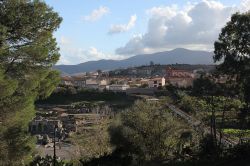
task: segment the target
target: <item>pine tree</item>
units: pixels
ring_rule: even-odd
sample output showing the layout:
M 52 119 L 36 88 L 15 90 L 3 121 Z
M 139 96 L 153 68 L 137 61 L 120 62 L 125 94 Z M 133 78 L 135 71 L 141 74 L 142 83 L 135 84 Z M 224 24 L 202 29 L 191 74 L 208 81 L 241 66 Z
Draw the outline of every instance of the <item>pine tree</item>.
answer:
M 47 97 L 57 85 L 59 81 L 59 73 L 50 68 L 56 63 L 59 58 L 59 50 L 55 38 L 53 38 L 53 33 L 59 26 L 62 20 L 53 9 L 47 6 L 44 2 L 37 0 L 0 0 L 0 112 L 0 165 L 21 165 L 31 157 L 30 152 L 32 151 L 33 139 L 29 135 L 27 131 L 28 127 L 28 123 L 33 117 L 35 113 L 34 108 L 34 101 L 39 98 Z

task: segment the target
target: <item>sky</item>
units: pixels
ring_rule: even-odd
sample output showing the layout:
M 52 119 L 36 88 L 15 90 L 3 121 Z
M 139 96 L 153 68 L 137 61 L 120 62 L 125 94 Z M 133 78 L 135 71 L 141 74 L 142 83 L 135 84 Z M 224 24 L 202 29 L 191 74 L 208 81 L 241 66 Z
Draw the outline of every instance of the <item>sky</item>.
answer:
M 58 64 L 77 64 L 89 61 L 104 59 L 113 59 L 118 60 L 123 59 L 140 54 L 145 54 L 169 50 L 177 48 L 185 48 L 195 50 L 204 50 L 213 51 L 213 42 L 217 39 L 221 29 L 230 20 L 230 16 L 236 12 L 245 12 L 250 10 L 250 0 L 157 0 L 62 0 L 45 0 L 45 2 L 57 12 L 64 19 L 59 28 L 54 34 L 60 48 L 61 57 Z

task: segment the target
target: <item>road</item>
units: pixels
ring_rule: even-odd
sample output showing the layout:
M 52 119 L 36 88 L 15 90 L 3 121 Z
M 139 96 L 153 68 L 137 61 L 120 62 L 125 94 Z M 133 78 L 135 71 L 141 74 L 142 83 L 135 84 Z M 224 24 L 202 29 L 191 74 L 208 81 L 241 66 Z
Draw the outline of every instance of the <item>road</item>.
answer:
M 210 128 L 201 123 L 202 122 L 198 120 L 185 112 L 178 108 L 173 105 L 169 104 L 166 104 L 167 107 L 175 114 L 188 122 L 190 126 L 192 126 L 196 131 L 204 133 L 210 133 Z M 223 134 L 221 141 L 226 147 L 230 147 L 234 146 L 238 144 L 237 142 L 224 135 Z M 216 137 L 218 141 L 220 138 L 220 133 L 218 132 L 216 132 Z

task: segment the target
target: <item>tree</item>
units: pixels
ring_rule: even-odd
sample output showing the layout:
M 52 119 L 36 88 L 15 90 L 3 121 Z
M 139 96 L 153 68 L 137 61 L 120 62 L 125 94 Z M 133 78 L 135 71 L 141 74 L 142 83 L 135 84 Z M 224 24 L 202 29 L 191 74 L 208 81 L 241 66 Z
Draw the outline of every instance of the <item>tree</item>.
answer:
M 195 81 L 194 79 L 192 90 L 193 94 L 197 96 L 207 95 L 209 91 L 210 93 L 211 89 L 213 89 L 215 85 L 209 78 L 202 76 L 201 77 L 196 79 Z
M 243 107 L 244 103 L 237 99 L 225 97 L 223 96 L 212 96 L 208 97 L 207 96 L 209 108 L 210 112 L 212 112 L 211 122 L 213 122 L 209 125 L 211 125 L 213 133 L 210 134 L 214 136 L 214 142 L 217 143 L 216 140 L 216 132 L 218 128 L 219 132 L 219 138 L 218 143 L 219 147 L 221 147 L 223 134 L 222 136 L 222 130 L 224 129 L 226 120 L 229 115 L 226 115 L 230 113 L 231 113 L 230 117 L 232 118 L 232 114 L 237 114 L 242 107 Z M 220 116 L 220 122 L 217 128 L 216 124 L 216 120 L 218 120 L 218 118 L 216 118 L 216 114 L 219 118 Z
M 194 114 L 198 114 L 206 111 L 207 109 L 207 104 L 205 100 L 197 98 L 198 97 L 193 97 L 185 94 L 181 96 L 180 104 L 181 108 L 187 112 Z
M 109 84 L 110 85 L 116 84 L 117 82 L 117 80 L 111 80 Z
M 147 88 L 148 86 L 149 85 L 145 83 L 141 85 L 140 88 Z
M 21 165 L 26 160 L 30 159 L 31 157 L 30 153 L 32 149 L 32 139 L 27 132 L 28 123 L 34 115 L 34 100 L 47 97 L 52 92 L 59 82 L 59 73 L 50 69 L 56 63 L 59 58 L 59 49 L 57 46 L 55 38 L 53 38 L 53 33 L 58 27 L 62 19 L 54 12 L 52 8 L 48 7 L 45 3 L 38 0 L 0 0 L 0 111 L 1 109 L 0 118 L 0 165 Z
M 250 40 L 250 12 L 249 12 L 241 14 L 239 13 L 232 15 L 231 20 L 227 24 L 222 30 L 219 36 L 219 40 L 214 43 L 215 49 L 214 61 L 216 62 L 220 61 L 224 59 L 223 63 L 221 64 L 219 69 L 227 74 L 233 75 L 236 74 L 241 77 L 247 75 L 246 71 L 249 71 L 250 69 L 245 66 L 249 64 L 249 58 L 250 52 L 249 48 Z
M 249 50 L 250 42 L 250 12 L 242 13 L 243 14 L 237 13 L 231 16 L 231 20 L 227 24 L 222 30 L 219 36 L 219 40 L 214 43 L 215 50 L 214 51 L 214 58 L 213 56 L 215 62 L 219 62 L 224 61 L 219 65 L 218 69 L 221 73 L 226 74 L 230 76 L 236 80 L 240 88 L 243 88 L 243 92 L 245 96 L 246 102 L 250 102 L 247 91 L 249 91 L 247 86 L 250 79 L 250 48 Z
M 235 88 L 239 88 L 244 97 L 246 104 L 246 108 L 242 109 L 243 110 L 242 115 L 243 115 L 242 119 L 245 119 L 249 113 L 250 103 L 250 85 L 249 87 L 250 79 L 250 48 L 249 50 L 250 44 L 250 11 L 245 13 L 237 13 L 232 15 L 231 20 L 227 24 L 222 30 L 219 36 L 219 40 L 214 43 L 215 50 L 214 61 L 217 62 L 224 61 L 219 65 L 218 69 L 222 74 L 226 74 L 235 80 L 237 87 Z
M 219 145 L 219 147 L 222 147 L 222 139 L 223 135 L 222 131 L 226 126 L 226 124 L 232 123 L 232 118 L 237 118 L 238 113 L 244 105 L 244 103 L 238 99 L 234 98 L 227 97 L 221 96 L 203 96 L 203 98 L 190 96 L 185 94 L 181 96 L 181 99 L 179 104 L 181 108 L 187 112 L 193 114 L 191 115 L 196 115 L 202 122 L 202 123 L 210 126 L 210 136 L 211 136 L 215 146 Z
M 110 129 L 111 138 L 111 142 L 120 152 L 123 151 L 123 155 L 132 157 L 135 160 L 139 162 L 146 161 L 160 161 L 173 158 L 178 151 L 181 146 L 185 141 L 184 136 L 181 134 L 189 130 L 179 121 L 173 117 L 170 113 L 165 110 L 160 109 L 159 103 L 155 102 L 146 103 L 142 101 L 137 101 L 132 108 L 126 111 L 121 114 L 118 120 Z

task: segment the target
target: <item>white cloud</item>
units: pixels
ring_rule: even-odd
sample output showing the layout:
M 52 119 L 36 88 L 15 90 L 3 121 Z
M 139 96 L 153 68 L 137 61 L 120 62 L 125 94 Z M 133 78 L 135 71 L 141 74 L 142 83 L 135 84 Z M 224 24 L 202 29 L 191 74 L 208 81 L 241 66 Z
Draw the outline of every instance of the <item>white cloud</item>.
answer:
M 136 15 L 132 15 L 130 18 L 129 22 L 126 24 L 111 25 L 110 29 L 109 30 L 108 34 L 113 34 L 120 33 L 128 31 L 135 26 L 136 20 L 137 20 L 137 16 Z
M 106 54 L 100 51 L 96 48 L 92 46 L 93 47 L 91 47 L 87 50 L 85 50 L 82 52 L 84 56 L 88 59 L 94 60 L 107 59 L 113 59 L 111 58 L 118 59 L 116 58 L 120 59 L 120 57 L 117 57 L 111 54 Z
M 171 5 L 173 6 L 168 6 L 154 7 L 150 9 L 147 10 L 146 13 L 153 16 L 154 17 L 162 17 L 164 16 L 167 20 L 167 18 L 169 19 L 175 16 L 178 10 L 177 5 Z
M 101 6 L 97 9 L 95 9 L 88 15 L 83 17 L 84 20 L 87 21 L 93 22 L 98 20 L 102 18 L 102 17 L 108 13 L 109 13 L 109 8 Z
M 106 53 L 103 52 L 94 47 L 93 46 L 86 49 L 81 48 L 79 47 L 75 47 L 72 41 L 71 41 L 67 38 L 63 36 L 60 39 L 59 44 L 61 49 L 60 50 L 61 56 L 59 62 L 56 64 L 67 64 L 65 65 L 77 64 L 85 62 L 94 60 L 107 59 L 112 59 L 119 60 L 124 58 L 125 57 L 121 55 L 117 55 Z
M 218 37 L 220 31 L 223 26 L 230 20 L 230 16 L 237 11 L 246 11 L 250 9 L 250 0 L 243 0 L 240 6 L 236 7 L 232 7 L 226 6 L 221 3 L 217 1 L 208 0 L 204 0 L 194 4 L 189 3 L 180 10 L 177 5 L 167 6 L 153 7 L 145 12 L 150 15 L 150 20 L 149 18 L 147 32 L 140 36 L 135 36 L 130 39 L 125 46 L 116 49 L 116 54 L 127 55 L 131 55 L 144 53 L 148 53 L 171 49 L 181 47 L 192 49 L 196 49 L 209 50 L 213 49 L 213 43 Z
M 242 0 L 240 7 L 240 10 L 244 12 L 248 11 L 249 9 L 250 11 L 250 0 Z

